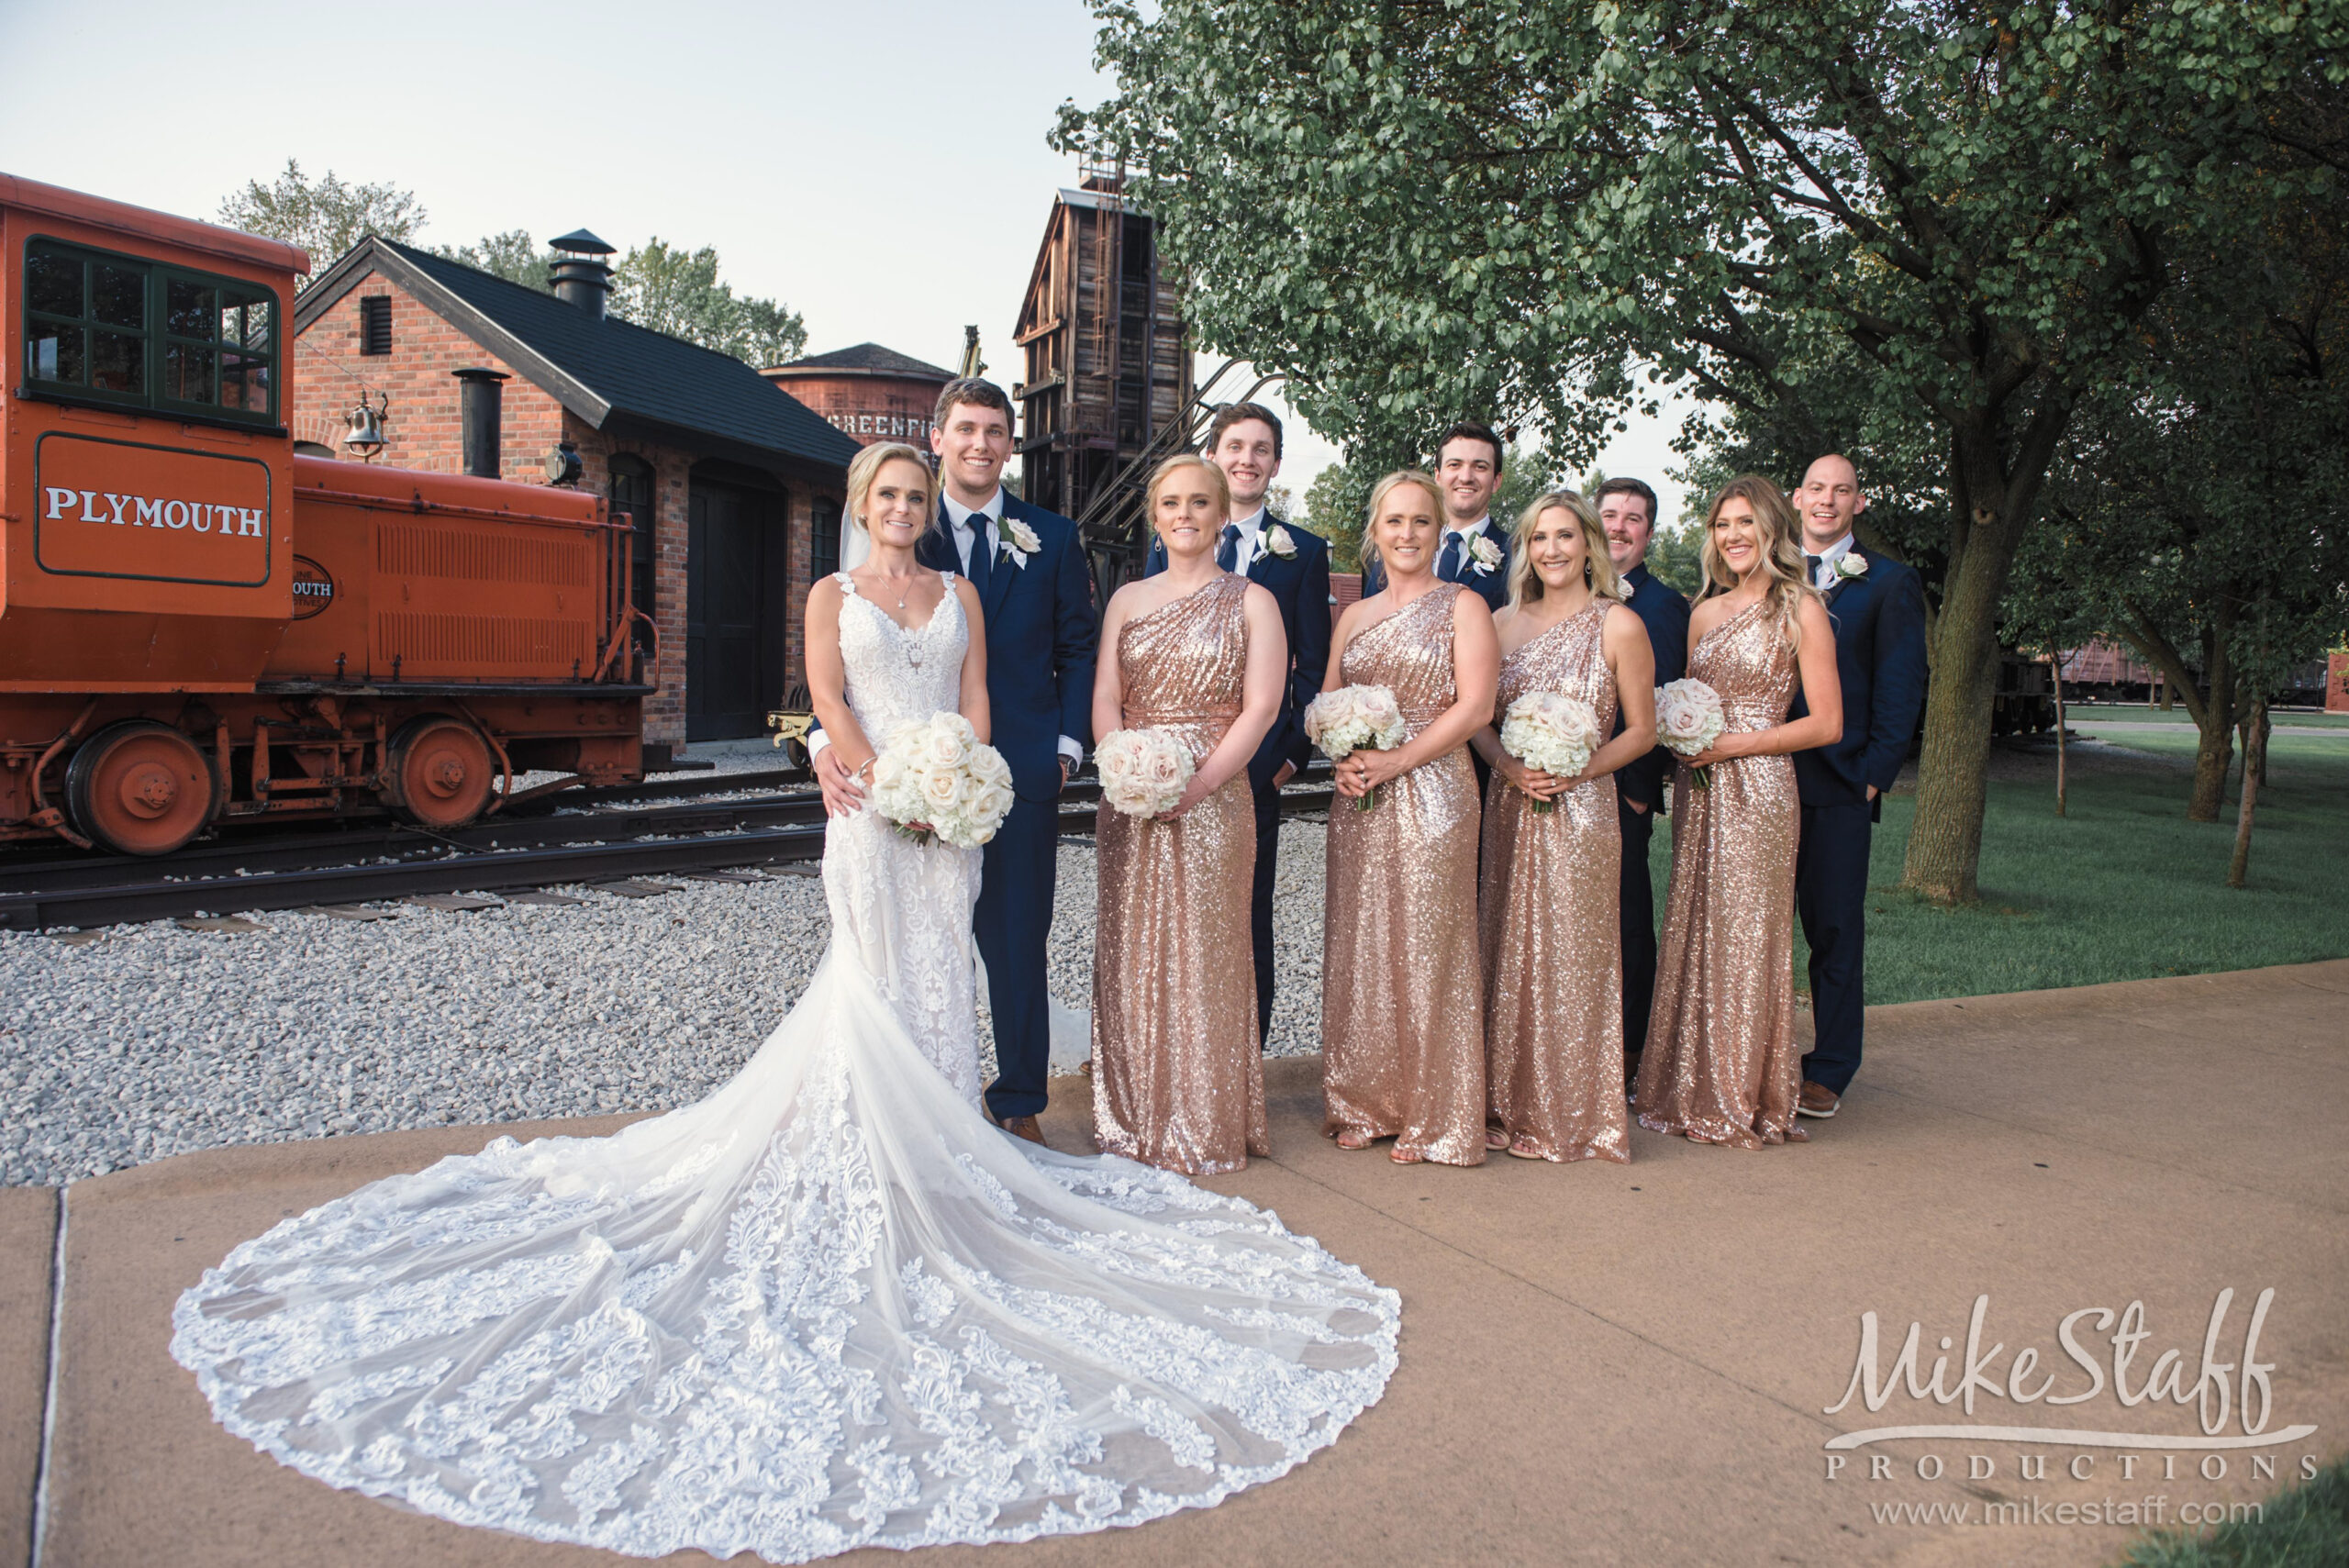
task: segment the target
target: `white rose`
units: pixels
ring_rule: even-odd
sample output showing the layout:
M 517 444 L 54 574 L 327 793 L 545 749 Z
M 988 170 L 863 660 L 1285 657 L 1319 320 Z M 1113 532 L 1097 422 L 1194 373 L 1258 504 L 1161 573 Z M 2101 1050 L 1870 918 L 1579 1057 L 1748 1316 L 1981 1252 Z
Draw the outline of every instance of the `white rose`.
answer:
M 931 773 L 922 781 L 921 796 L 926 805 L 935 810 L 942 811 L 952 808 L 959 799 L 959 779 L 955 773 L 949 772 Z

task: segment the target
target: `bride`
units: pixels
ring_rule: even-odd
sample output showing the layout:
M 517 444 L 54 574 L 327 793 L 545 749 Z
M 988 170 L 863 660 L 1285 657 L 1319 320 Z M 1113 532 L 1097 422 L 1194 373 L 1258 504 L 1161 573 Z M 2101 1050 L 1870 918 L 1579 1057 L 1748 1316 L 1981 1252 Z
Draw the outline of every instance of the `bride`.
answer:
M 651 1557 L 686 1548 L 791 1563 L 857 1547 L 1008 1540 L 1135 1524 L 1280 1476 L 1378 1398 L 1396 1363 L 1398 1299 L 1264 1212 L 1124 1159 L 1073 1159 L 1008 1137 L 980 1115 L 970 927 L 979 854 L 902 839 L 868 807 L 830 820 L 823 865 L 833 943 L 797 1005 L 732 1081 L 701 1102 L 599 1139 L 507 1140 L 331 1201 L 240 1246 L 179 1300 L 173 1347 L 228 1429 L 306 1474 L 460 1522 Z M 874 445 L 850 469 L 852 545 L 870 560 L 818 585 L 808 606 L 809 676 L 829 732 L 854 762 L 893 725 L 956 707 L 986 733 L 983 643 L 968 584 L 917 566 L 912 552 L 934 509 L 928 468 L 910 447 Z

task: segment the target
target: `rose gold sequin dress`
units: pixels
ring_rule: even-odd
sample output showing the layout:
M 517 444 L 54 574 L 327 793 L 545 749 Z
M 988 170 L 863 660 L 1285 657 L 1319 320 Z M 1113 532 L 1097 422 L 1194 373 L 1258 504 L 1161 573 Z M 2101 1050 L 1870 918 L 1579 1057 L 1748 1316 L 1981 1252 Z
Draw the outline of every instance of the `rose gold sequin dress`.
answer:
M 1270 1151 L 1259 1044 L 1250 919 L 1255 846 L 1254 798 L 1244 769 L 1174 822 L 1160 822 L 1100 806 L 1097 819 L 1097 911 L 1092 1022 L 1096 1138 L 1101 1150 L 1191 1175 L 1229 1173 Z M 1117 647 L 1127 726 L 1174 730 L 1202 762 L 1242 709 L 1248 636 L 1243 614 L 1247 580 L 1229 574 L 1124 625 Z
M 1673 868 L 1649 1036 L 1635 1089 L 1642 1126 L 1747 1148 L 1808 1138 L 1795 1124 L 1801 1065 L 1793 1035 L 1791 951 L 1796 854 L 1800 824 L 1796 776 L 1790 756 L 1742 757 L 1711 765 L 1709 788 L 1696 789 L 1687 763 L 1676 766 L 1672 799 Z M 1704 636 L 1691 655 L 1688 673 L 1720 694 L 1729 730 L 1750 733 L 1784 721 L 1798 684 L 1795 654 L 1767 598 L 1731 617 Z
M 1483 1162 L 1485 1039 L 1476 925 L 1479 804 L 1465 744 L 1378 787 L 1375 808 L 1364 812 L 1341 796 L 1329 813 L 1323 979 L 1325 1133 L 1350 1128 L 1397 1139 L 1396 1150 L 1443 1163 L 1473 1165 Z M 1453 616 L 1459 584 L 1442 584 L 1353 638 L 1341 659 L 1341 684 L 1386 686 L 1394 693 L 1413 737 L 1453 705 Z
M 1551 1161 L 1629 1160 L 1628 1118 L 1623 1095 L 1620 941 L 1619 925 L 1620 839 L 1614 779 L 1605 776 L 1560 796 L 1546 814 L 1496 771 L 1491 777 L 1483 823 L 1486 883 L 1480 914 L 1485 968 L 1488 1120 Z M 1600 638 L 1610 602 L 1600 600 L 1520 647 L 1501 663 L 1496 711 L 1497 725 L 1514 700 L 1533 691 L 1557 691 L 1590 704 L 1603 737 L 1612 730 L 1619 697 Z

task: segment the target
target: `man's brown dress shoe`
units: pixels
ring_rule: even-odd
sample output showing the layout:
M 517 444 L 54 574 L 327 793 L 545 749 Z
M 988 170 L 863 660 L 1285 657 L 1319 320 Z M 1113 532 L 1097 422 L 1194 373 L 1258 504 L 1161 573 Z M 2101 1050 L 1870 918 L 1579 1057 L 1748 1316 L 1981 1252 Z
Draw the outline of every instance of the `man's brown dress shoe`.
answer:
M 1001 1118 L 997 1123 L 1002 1129 L 1012 1135 L 1040 1145 L 1047 1143 L 1035 1116 L 1030 1115 Z
M 1821 1119 L 1832 1118 L 1840 1106 L 1840 1096 L 1814 1082 L 1805 1081 L 1800 1086 L 1797 1108 L 1798 1115 Z

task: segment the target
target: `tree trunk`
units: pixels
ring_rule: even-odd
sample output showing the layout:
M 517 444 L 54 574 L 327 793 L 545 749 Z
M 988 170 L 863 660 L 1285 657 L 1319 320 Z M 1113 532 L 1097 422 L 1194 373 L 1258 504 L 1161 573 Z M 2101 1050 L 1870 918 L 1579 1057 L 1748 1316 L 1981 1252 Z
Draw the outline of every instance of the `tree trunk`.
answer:
M 2204 638 L 2205 694 L 2199 710 L 2193 713 L 2200 736 L 2187 816 L 2189 821 L 2218 821 L 2223 800 L 2226 779 L 2232 762 L 2234 723 L 2234 674 L 2228 650 L 2232 628 L 2231 600 L 2221 595 L 2215 617 Z
M 2232 888 L 2243 889 L 2247 884 L 2247 868 L 2258 788 L 2257 771 L 2247 753 L 2241 794 L 2235 840 L 2226 883 Z
M 2060 651 L 2049 654 L 2055 715 L 2056 755 L 2056 781 L 2055 815 L 2061 817 L 2066 816 L 2066 755 L 2065 717 L 2062 682 Z
M 1969 903 L 1978 896 L 1977 873 L 1986 806 L 1988 753 L 1998 661 L 1997 632 L 1999 603 L 2043 462 L 2037 473 L 2010 478 L 2003 473 L 1996 417 L 1978 414 L 1958 428 L 1952 448 L 1953 546 L 1942 601 L 1930 638 L 1931 665 L 1916 810 L 1904 860 L 1903 884 L 1934 902 Z
M 2254 697 L 2253 710 L 2255 722 L 2245 737 L 2244 743 L 2247 763 L 2253 770 L 2260 787 L 2264 789 L 2269 784 L 2268 771 L 2268 741 L 2272 732 L 2272 717 L 2266 696 Z

